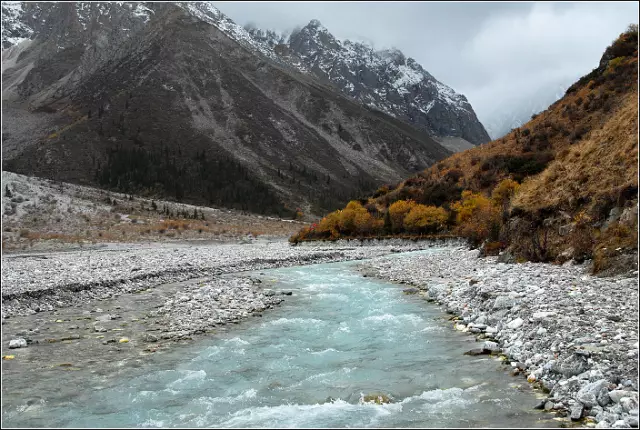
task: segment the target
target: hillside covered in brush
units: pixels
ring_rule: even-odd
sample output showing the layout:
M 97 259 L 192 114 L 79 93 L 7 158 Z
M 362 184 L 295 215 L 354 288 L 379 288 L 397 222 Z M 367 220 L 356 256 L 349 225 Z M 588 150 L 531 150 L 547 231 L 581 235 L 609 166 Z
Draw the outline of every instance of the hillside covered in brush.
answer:
M 523 126 L 492 142 L 454 155 L 394 186 L 381 187 L 372 197 L 350 202 L 344 210 L 331 213 L 319 223 L 298 233 L 292 240 L 399 235 L 453 234 L 469 238 L 473 246 L 482 246 L 484 253 L 496 253 L 505 249 L 516 258 L 539 261 L 581 260 L 594 257 L 594 271 L 606 271 L 617 261 L 632 261 L 637 249 L 638 75 L 637 26 L 631 26 L 605 50 L 598 66 L 568 89 L 563 97 Z

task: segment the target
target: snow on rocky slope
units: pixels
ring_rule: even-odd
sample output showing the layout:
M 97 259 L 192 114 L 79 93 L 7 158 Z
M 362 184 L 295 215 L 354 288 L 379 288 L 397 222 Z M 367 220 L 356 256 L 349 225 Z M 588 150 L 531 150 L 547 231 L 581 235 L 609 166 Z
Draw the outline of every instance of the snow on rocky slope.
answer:
M 396 49 L 377 51 L 362 43 L 337 40 L 318 20 L 313 20 L 299 31 L 286 37 L 275 32 L 243 28 L 224 15 L 210 2 L 180 2 L 176 4 L 197 18 L 214 26 L 242 45 L 288 67 L 303 73 L 309 73 L 329 82 L 341 92 L 372 108 L 401 119 L 438 138 L 454 137 L 463 139 L 475 145 L 488 142 L 490 138 L 465 97 L 437 80 L 412 58 L 406 58 L 402 52 Z M 2 48 L 6 49 L 43 31 L 44 18 L 51 8 L 38 3 L 14 2 L 2 2 Z M 82 28 L 78 32 L 90 31 L 94 19 L 100 20 L 103 15 L 128 14 L 136 25 L 145 24 L 154 13 L 155 5 L 141 2 L 95 3 L 76 2 L 73 7 Z

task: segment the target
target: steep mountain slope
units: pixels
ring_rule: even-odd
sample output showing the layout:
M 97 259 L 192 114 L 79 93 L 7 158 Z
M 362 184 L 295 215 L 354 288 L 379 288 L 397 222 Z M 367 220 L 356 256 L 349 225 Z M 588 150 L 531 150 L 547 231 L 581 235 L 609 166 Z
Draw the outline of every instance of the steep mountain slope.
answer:
M 484 253 L 507 248 L 517 257 L 537 261 L 595 258 L 594 271 L 604 271 L 617 268 L 615 261 L 622 262 L 618 268 L 637 269 L 638 149 L 638 49 L 638 28 L 632 26 L 606 50 L 598 67 L 567 89 L 565 96 L 523 126 L 486 145 L 455 154 L 391 189 L 381 188 L 372 198 L 350 203 L 344 211 L 330 214 L 315 228 L 304 230 L 294 240 L 309 238 L 326 238 L 332 235 L 452 232 L 469 237 L 477 246 L 485 240 Z M 350 224 L 345 219 L 356 213 Z
M 265 31 L 255 28 L 247 28 L 255 40 L 269 47 L 283 59 L 331 83 L 344 93 L 368 105 L 407 122 L 446 142 L 451 141 L 451 137 L 463 139 L 475 145 L 488 142 L 490 138 L 466 98 L 440 82 L 426 71 L 413 58 L 406 58 L 402 52 L 396 49 L 376 51 L 364 44 L 337 40 L 318 20 L 314 20 L 287 38 L 272 31 Z
M 306 75 L 300 74 L 270 59 L 271 54 L 207 3 L 189 4 L 153 3 L 52 3 L 39 7 L 42 25 L 33 26 L 31 40 L 25 40 L 3 52 L 3 61 L 11 64 L 3 72 L 3 169 L 82 184 L 95 184 L 123 192 L 166 196 L 195 203 L 220 205 L 257 212 L 292 213 L 297 206 L 305 212 L 332 209 L 352 196 L 430 165 L 451 154 L 429 136 L 388 115 L 367 109 Z

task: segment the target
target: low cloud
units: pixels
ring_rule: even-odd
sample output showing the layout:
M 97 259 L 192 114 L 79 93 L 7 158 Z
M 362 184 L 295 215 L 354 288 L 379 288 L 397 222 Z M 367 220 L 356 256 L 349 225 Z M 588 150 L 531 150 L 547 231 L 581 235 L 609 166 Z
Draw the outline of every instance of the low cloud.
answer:
M 532 105 L 550 103 L 557 93 L 596 67 L 605 48 L 632 22 L 638 23 L 638 4 L 633 2 L 537 3 L 345 3 L 276 3 L 221 3 L 216 6 L 241 25 L 251 22 L 261 28 L 288 31 L 318 18 L 337 38 L 364 41 L 378 49 L 396 47 L 417 61 L 436 78 L 466 96 L 485 125 L 495 122 L 505 109 L 516 110 Z

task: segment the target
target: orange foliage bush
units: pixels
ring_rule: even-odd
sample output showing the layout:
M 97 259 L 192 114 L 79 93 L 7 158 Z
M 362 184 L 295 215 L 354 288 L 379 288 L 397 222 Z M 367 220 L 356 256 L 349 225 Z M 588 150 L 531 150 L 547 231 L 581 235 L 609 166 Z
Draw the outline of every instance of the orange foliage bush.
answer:
M 456 213 L 457 231 L 461 236 L 468 238 L 472 246 L 479 246 L 485 239 L 497 240 L 500 232 L 500 213 L 491 200 L 479 193 L 476 193 L 466 190 L 463 191 L 461 200 L 452 204 L 451 207 Z
M 412 208 L 405 217 L 403 222 L 405 231 L 420 233 L 433 233 L 442 229 L 448 218 L 448 214 L 446 210 L 439 207 L 417 204 Z
M 392 227 L 392 232 L 399 232 L 403 230 L 404 224 L 404 218 L 416 204 L 413 200 L 398 200 L 389 206 L 389 209 L 388 209 Z

